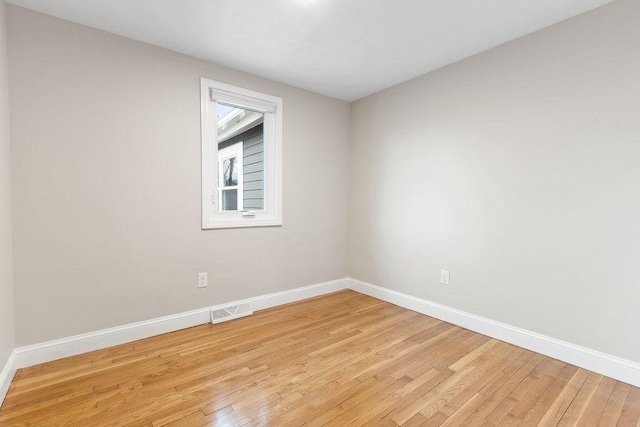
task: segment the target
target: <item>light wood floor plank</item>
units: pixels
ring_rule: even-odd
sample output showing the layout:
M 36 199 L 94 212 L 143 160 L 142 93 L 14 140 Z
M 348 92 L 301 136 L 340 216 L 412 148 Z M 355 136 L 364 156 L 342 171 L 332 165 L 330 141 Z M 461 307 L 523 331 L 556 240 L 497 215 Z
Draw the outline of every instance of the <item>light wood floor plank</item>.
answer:
M 453 426 L 568 425 L 637 426 L 640 419 L 640 389 L 564 363 L 352 291 L 344 291 L 262 311 L 248 317 L 216 325 L 205 325 L 19 370 L 0 411 L 0 426 L 106 426 L 195 427 L 219 425 L 276 426 Z

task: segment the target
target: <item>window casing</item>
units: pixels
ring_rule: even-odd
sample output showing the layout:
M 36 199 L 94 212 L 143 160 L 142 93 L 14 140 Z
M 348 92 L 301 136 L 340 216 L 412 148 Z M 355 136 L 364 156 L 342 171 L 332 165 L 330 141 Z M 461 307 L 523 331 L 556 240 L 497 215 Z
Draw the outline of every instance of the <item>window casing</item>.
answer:
M 282 99 L 272 96 L 202 78 L 201 83 L 201 106 L 202 192 L 202 229 L 271 226 L 282 225 Z M 249 141 L 235 141 L 240 138 L 259 129 L 262 140 L 259 144 Z M 245 145 L 249 147 L 245 153 L 243 149 Z M 243 162 L 247 162 L 246 170 Z

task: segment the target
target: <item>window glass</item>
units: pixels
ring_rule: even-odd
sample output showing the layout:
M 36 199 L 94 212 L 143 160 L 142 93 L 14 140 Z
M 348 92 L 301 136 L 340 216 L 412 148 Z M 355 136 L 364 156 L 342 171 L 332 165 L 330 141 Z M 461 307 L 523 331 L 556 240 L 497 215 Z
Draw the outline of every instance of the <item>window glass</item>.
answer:
M 226 103 L 216 102 L 218 135 L 219 165 L 221 175 L 220 198 L 220 211 L 250 211 L 263 210 L 265 206 L 265 188 L 264 184 L 265 164 L 264 114 L 244 108 L 237 107 Z M 237 191 L 233 192 L 236 202 L 232 203 L 224 203 L 224 197 L 222 192 L 229 187 L 236 187 Z
M 237 195 L 238 189 L 232 189 L 230 190 L 222 190 L 221 195 L 222 195 L 221 200 L 221 206 L 222 206 L 221 210 L 226 211 L 238 211 L 238 199 Z
M 233 166 L 235 166 L 237 162 L 237 156 L 229 159 L 225 159 L 223 162 L 224 186 L 231 186 L 238 185 L 238 179 L 237 168 Z

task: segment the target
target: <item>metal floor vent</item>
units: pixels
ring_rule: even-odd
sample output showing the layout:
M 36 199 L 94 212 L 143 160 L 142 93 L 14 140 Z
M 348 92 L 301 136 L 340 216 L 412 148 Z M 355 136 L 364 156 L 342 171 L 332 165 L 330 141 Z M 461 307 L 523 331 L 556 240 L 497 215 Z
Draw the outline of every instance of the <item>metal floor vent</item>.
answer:
M 215 307 L 211 309 L 211 323 L 214 324 L 242 317 L 248 316 L 253 314 L 251 302 L 248 302 L 237 305 Z

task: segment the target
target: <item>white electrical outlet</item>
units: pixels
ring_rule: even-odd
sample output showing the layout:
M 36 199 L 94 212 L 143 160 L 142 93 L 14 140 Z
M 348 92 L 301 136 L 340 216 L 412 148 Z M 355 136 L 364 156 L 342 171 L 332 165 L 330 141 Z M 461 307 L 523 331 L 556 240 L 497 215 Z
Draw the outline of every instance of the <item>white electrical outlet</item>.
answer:
M 449 285 L 450 283 L 450 275 L 448 270 L 441 270 L 440 275 L 440 283 L 443 285 Z
M 203 273 L 198 273 L 198 278 L 197 287 L 199 288 L 203 288 L 208 286 L 208 280 L 207 273 L 205 272 Z

